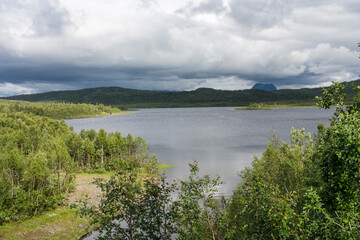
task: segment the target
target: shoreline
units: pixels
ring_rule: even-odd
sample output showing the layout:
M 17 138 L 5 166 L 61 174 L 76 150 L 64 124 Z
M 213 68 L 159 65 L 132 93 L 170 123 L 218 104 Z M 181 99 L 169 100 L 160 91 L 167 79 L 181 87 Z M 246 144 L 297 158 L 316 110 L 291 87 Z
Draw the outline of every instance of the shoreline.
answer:
M 58 120 L 74 120 L 79 119 L 92 118 L 96 118 L 108 116 L 121 115 L 130 114 L 134 112 L 130 111 L 121 111 L 123 112 L 111 113 L 112 114 L 107 113 L 99 115 L 98 114 L 96 115 L 88 115 L 79 117 L 77 116 L 73 118 L 69 118 L 57 119 Z
M 279 105 L 274 105 L 270 104 L 272 105 L 267 105 L 260 107 L 251 107 L 247 106 L 239 107 L 234 108 L 233 110 L 245 110 L 249 111 L 256 110 L 268 110 L 277 109 L 294 108 L 316 108 L 316 106 L 312 105 L 293 105 L 289 104 Z

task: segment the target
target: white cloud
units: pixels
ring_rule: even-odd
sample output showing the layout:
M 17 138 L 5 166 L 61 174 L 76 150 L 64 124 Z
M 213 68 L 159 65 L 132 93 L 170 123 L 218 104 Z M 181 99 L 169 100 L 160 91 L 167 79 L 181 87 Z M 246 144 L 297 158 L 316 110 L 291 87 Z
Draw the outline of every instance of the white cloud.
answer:
M 255 28 L 267 28 L 272 26 L 282 21 L 283 17 L 287 13 L 288 9 L 287 5 L 288 1 L 284 0 L 255 0 L 251 1 L 247 0 L 232 0 L 230 3 L 231 12 L 231 16 L 240 24 L 250 27 Z
M 77 87 L 81 87 L 81 80 L 85 86 L 98 86 L 108 81 L 114 85 L 161 89 L 191 89 L 201 86 L 232 89 L 247 87 L 251 81 L 274 82 L 276 86 L 303 85 L 318 85 L 331 79 L 342 79 L 351 80 L 359 75 L 356 43 L 360 40 L 354 38 L 360 35 L 360 13 L 354 10 L 360 5 L 354 0 L 335 1 L 313 0 L 296 1 L 272 0 L 173 0 L 108 0 L 104 1 L 90 0 L 51 0 L 17 1 L 4 0 L 0 5 L 0 55 L 0 82 L 15 83 L 14 77 L 7 75 L 11 68 L 19 72 L 16 83 L 34 82 L 43 83 L 37 76 L 41 75 L 44 80 L 47 74 L 44 70 L 49 66 L 62 66 L 62 72 L 68 71 L 67 80 L 49 74 L 46 83 L 70 88 L 71 72 L 76 72 Z M 34 77 L 29 69 L 21 76 L 24 66 L 34 66 Z M 306 74 L 313 74 L 311 78 L 304 78 Z M 288 81 L 300 81 L 292 83 Z
M 69 90 L 74 89 L 70 86 L 68 86 L 64 84 L 50 83 L 29 82 L 25 82 L 20 84 L 16 84 L 8 82 L 3 82 L 5 83 L 0 83 L 0 97 L 10 96 L 24 94 L 30 94 L 38 92 L 50 91 L 65 90 Z
M 30 94 L 34 92 L 34 89 L 26 87 L 20 85 L 14 84 L 7 82 L 3 83 L 0 83 L 0 97 L 16 95 L 23 94 Z

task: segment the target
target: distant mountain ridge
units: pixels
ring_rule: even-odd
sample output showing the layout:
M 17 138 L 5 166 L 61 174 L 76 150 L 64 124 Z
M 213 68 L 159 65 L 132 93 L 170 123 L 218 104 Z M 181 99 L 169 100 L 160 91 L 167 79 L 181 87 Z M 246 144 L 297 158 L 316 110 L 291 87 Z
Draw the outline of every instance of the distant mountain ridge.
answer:
M 274 84 L 270 84 L 256 83 L 251 89 L 263 90 L 268 91 L 272 91 L 277 90 L 276 86 Z
M 252 103 L 266 102 L 269 103 L 314 103 L 315 96 L 321 95 L 321 88 L 285 89 L 270 91 L 259 90 L 255 89 L 241 90 L 217 90 L 209 88 L 201 88 L 191 91 L 180 91 L 178 92 L 164 91 L 140 90 L 117 87 L 98 87 L 78 90 L 57 91 L 33 94 L 4 97 L 3 99 L 21 100 L 33 102 L 51 101 L 55 102 L 103 104 L 107 105 L 116 106 L 122 108 L 144 108 L 167 107 L 198 107 L 221 106 L 243 106 Z M 360 85 L 360 80 L 356 80 L 345 84 L 350 85 Z M 348 90 L 353 95 L 357 92 L 354 90 Z

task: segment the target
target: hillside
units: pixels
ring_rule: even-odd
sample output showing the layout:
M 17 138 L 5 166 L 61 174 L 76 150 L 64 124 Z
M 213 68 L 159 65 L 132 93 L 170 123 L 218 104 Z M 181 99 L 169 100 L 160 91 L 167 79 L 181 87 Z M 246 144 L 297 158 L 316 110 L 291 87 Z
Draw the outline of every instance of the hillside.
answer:
M 209 88 L 201 88 L 191 91 L 183 91 L 177 92 L 161 91 L 139 90 L 116 87 L 100 87 L 69 91 L 57 91 L 42 93 L 25 95 L 11 96 L 3 99 L 22 100 L 33 102 L 48 101 L 57 102 L 80 103 L 102 104 L 114 106 L 122 108 L 142 108 L 165 107 L 190 107 L 213 106 L 243 106 L 252 103 L 262 102 L 273 103 L 296 103 L 313 104 L 315 96 L 321 95 L 321 88 L 286 89 L 270 91 L 256 90 L 237 90 L 233 91 L 225 90 L 217 90 Z M 347 86 L 360 85 L 360 79 L 352 82 L 346 83 Z M 350 97 L 355 94 L 355 90 L 349 90 Z
M 97 105 L 89 104 L 58 103 L 50 102 L 32 102 L 9 100 L 0 100 L 0 113 L 11 114 L 20 112 L 24 113 L 35 114 L 33 115 L 48 117 L 54 119 L 67 119 L 82 118 L 103 116 L 107 115 L 116 114 L 123 114 L 128 112 L 122 111 L 120 109 L 107 106 L 102 105 L 104 104 L 95 104 Z

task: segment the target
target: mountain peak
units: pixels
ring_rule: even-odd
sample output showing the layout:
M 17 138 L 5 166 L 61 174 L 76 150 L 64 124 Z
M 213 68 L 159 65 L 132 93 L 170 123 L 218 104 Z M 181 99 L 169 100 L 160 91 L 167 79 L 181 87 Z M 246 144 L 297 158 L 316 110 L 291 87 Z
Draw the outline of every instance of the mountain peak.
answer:
M 251 89 L 261 90 L 270 91 L 277 90 L 277 89 L 274 84 L 270 84 L 256 83 Z

